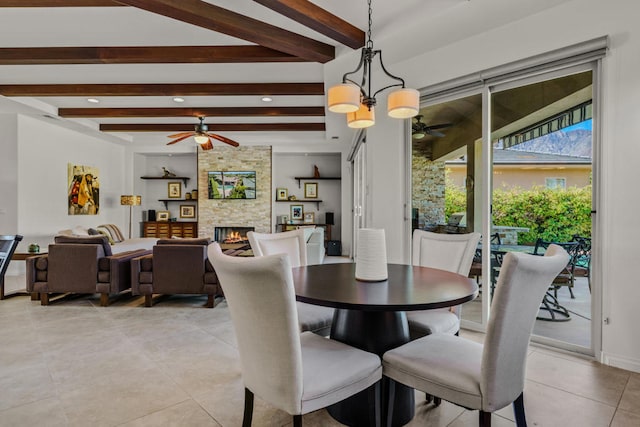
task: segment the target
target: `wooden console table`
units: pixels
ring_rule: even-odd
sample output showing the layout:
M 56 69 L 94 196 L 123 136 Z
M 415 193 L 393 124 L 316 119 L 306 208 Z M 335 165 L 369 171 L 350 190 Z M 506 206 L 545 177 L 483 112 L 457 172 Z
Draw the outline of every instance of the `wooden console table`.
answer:
M 164 221 L 147 221 L 143 223 L 143 237 L 170 238 L 174 236 L 186 238 L 193 238 L 198 237 L 198 222 L 182 222 L 176 221 L 172 222 Z

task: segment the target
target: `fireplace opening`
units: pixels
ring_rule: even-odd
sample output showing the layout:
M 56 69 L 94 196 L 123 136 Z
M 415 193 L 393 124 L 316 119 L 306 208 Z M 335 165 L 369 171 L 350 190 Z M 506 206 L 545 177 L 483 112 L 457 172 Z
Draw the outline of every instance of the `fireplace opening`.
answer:
M 224 243 L 228 244 L 235 243 L 244 243 L 248 244 L 249 242 L 247 236 L 248 231 L 253 231 L 256 229 L 253 227 L 246 227 L 229 226 L 225 227 L 214 227 L 214 240 L 219 243 Z

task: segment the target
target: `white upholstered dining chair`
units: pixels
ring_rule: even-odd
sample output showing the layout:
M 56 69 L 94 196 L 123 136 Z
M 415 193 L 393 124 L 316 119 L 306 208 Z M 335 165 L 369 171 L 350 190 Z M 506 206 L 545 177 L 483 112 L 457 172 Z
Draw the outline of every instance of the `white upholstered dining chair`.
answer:
M 484 345 L 456 336 L 445 334 L 429 335 L 386 352 L 383 356 L 383 374 L 394 380 L 469 409 L 479 410 L 480 427 L 491 427 L 491 413 L 513 403 L 517 427 L 527 426 L 524 408 L 524 390 L 526 359 L 530 337 L 542 298 L 555 277 L 567 264 L 569 256 L 565 250 L 556 245 L 550 245 L 544 257 L 520 253 L 509 253 L 505 255 L 491 307 L 491 313 Z M 390 393 L 393 394 L 394 382 L 390 381 Z M 389 414 L 394 411 L 390 405 Z
M 279 409 L 293 415 L 294 426 L 302 426 L 302 415 L 329 406 L 368 388 L 371 408 L 371 425 L 380 425 L 380 382 L 382 369 L 379 356 L 312 333 L 299 331 L 293 279 L 289 258 L 286 253 L 254 258 L 224 256 L 217 243 L 212 243 L 208 249 L 208 253 L 224 291 L 237 339 L 245 393 L 244 427 L 250 427 L 252 418 L 254 394 Z
M 247 235 L 255 257 L 284 253 L 289 256 L 292 267 L 307 266 L 307 251 L 305 235 L 303 229 L 271 234 L 264 233 L 248 232 Z M 335 309 L 301 302 L 297 302 L 299 323 L 301 331 L 310 331 L 325 336 L 329 335 Z
M 459 234 L 448 234 L 434 233 L 416 229 L 413 234 L 413 248 L 412 261 L 413 265 L 440 269 L 468 276 L 481 234 L 477 233 Z M 457 334 L 460 328 L 460 318 L 461 306 L 456 306 L 451 309 L 447 308 L 431 310 L 412 311 L 406 312 L 409 326 L 410 339 L 416 339 L 434 333 L 440 333 Z

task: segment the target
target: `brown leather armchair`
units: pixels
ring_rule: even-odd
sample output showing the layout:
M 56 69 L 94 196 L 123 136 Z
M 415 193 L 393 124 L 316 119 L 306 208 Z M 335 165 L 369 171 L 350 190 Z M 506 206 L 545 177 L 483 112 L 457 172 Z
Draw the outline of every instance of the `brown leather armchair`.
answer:
M 80 237 L 62 236 L 56 236 L 53 244 L 49 245 L 47 254 L 39 256 L 27 258 L 27 291 L 33 293 L 40 293 L 41 305 L 49 305 L 49 293 L 101 293 L 100 306 L 108 306 L 110 294 L 117 294 L 131 287 L 131 277 L 130 260 L 151 252 L 141 249 L 120 253 L 113 255 L 107 237 L 103 236 Z
M 208 260 L 207 251 L 210 240 L 199 238 L 186 238 L 182 239 L 160 239 L 154 247 L 152 254 L 132 259 L 131 273 L 132 295 L 145 295 L 145 306 L 151 307 L 153 294 L 206 294 L 208 298 L 206 307 L 213 308 L 215 295 L 223 295 L 217 276 L 211 264 Z

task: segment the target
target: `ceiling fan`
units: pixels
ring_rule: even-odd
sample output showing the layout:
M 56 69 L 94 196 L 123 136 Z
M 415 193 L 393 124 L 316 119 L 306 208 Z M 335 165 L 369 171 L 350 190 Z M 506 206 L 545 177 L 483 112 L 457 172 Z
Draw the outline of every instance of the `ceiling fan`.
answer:
M 211 133 L 209 131 L 208 125 L 204 124 L 205 117 L 199 117 L 199 124 L 196 125 L 194 131 L 178 133 L 179 134 L 170 135 L 169 138 L 177 138 L 166 144 L 171 145 L 193 136 L 195 141 L 199 144 L 203 150 L 209 150 L 213 149 L 213 143 L 211 138 L 215 139 L 235 147 L 237 147 L 241 144 L 235 141 L 217 134 Z
M 443 137 L 446 135 L 437 130 L 447 128 L 453 126 L 453 124 L 449 123 L 438 124 L 434 125 L 428 125 L 420 120 L 424 117 L 420 115 L 415 116 L 415 120 L 412 124 L 412 139 L 417 140 L 421 139 L 429 135 L 437 137 Z

